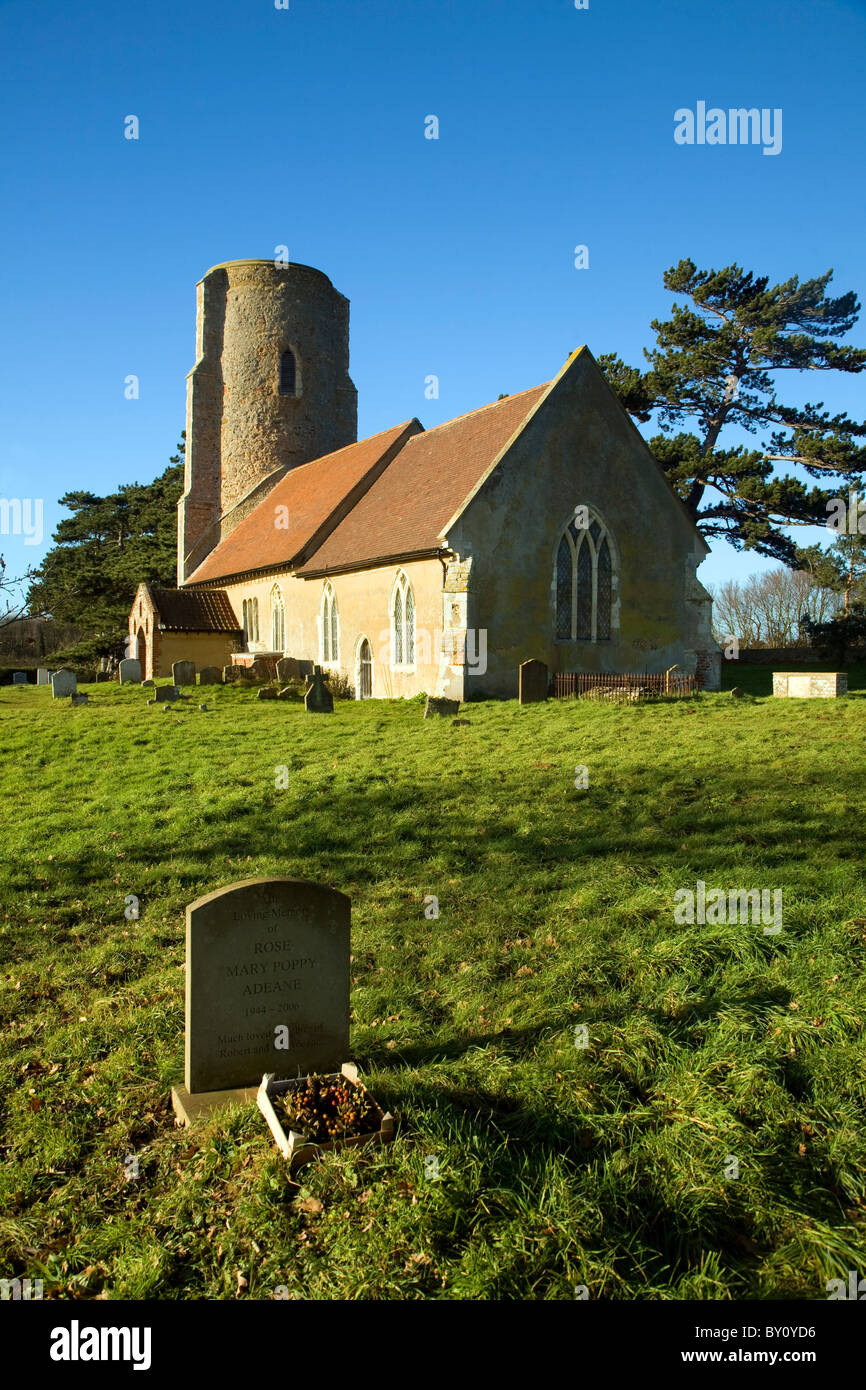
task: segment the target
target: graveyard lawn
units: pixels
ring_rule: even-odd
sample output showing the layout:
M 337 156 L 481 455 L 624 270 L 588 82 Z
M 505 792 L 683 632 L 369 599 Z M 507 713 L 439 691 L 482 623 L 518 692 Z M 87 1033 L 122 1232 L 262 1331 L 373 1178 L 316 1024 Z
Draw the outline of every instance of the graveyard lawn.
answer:
M 866 1268 L 866 877 L 864 873 L 866 670 L 850 668 L 850 696 L 839 700 L 772 700 L 767 670 L 725 674 L 751 691 L 634 705 L 477 703 L 460 711 L 469 724 L 423 718 L 423 701 L 343 703 L 325 720 L 292 701 L 257 701 L 255 689 L 211 686 L 205 712 L 194 699 L 147 707 L 148 688 L 98 684 L 79 709 L 34 686 L 2 690 L 4 857 L 0 920 L 0 1276 L 42 1278 L 45 1298 L 573 1299 L 582 1285 L 591 1299 L 826 1299 L 826 1281 Z M 183 1074 L 184 906 L 230 881 L 274 874 L 311 879 L 341 890 L 353 900 L 352 1056 L 373 1096 L 401 1122 L 395 1144 L 336 1151 L 292 1180 L 255 1105 L 177 1131 L 168 1094 Z M 752 923 L 676 924 L 673 895 L 701 881 L 710 888 L 783 890 L 783 928 L 775 935 Z

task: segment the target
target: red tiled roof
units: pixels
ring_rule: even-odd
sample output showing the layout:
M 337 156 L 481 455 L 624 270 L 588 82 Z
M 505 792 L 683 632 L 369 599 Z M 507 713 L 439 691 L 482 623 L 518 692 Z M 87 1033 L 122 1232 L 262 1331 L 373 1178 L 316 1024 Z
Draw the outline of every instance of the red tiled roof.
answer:
M 366 493 L 298 571 L 300 575 L 438 549 L 440 534 L 549 387 L 547 382 L 411 437 Z
M 380 466 L 383 458 L 400 440 L 401 436 L 421 427 L 416 421 L 409 421 L 294 469 L 287 473 L 263 499 L 205 559 L 186 582 L 194 584 L 262 568 L 291 565 L 307 545 L 324 526 L 355 488 L 363 487 L 364 480 Z M 288 526 L 277 528 L 275 508 L 281 506 L 287 509 Z
M 147 584 L 147 589 L 160 621 L 160 627 L 165 630 L 236 632 L 241 630 L 238 621 L 225 590 L 190 591 L 182 589 L 169 589 Z

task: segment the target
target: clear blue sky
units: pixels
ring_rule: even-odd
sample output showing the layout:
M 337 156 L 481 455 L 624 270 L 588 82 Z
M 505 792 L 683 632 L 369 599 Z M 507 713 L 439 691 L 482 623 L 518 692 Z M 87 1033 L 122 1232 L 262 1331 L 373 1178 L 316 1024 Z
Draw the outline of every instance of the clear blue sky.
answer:
M 863 0 L 725 0 L 591 0 L 586 11 L 565 0 L 296 0 L 284 11 L 269 0 L 90 0 L 86 5 L 0 0 L 2 248 L 0 295 L 0 495 L 44 498 L 46 539 L 38 547 L 0 536 L 12 572 L 39 561 L 63 512 L 56 500 L 70 487 L 103 491 L 162 472 L 185 421 L 185 376 L 194 362 L 194 285 L 209 266 L 230 258 L 269 257 L 284 243 L 292 259 L 320 267 L 352 301 L 352 375 L 358 387 L 362 436 L 416 414 L 428 426 L 551 377 L 579 343 L 640 363 L 652 318 L 671 312 L 662 271 L 687 255 L 704 267 L 736 262 L 776 280 L 836 270 L 831 291 L 866 293 L 863 270 L 866 7 Z M 702 101 L 721 107 L 783 108 L 783 152 L 766 157 L 759 146 L 679 146 L 673 141 L 674 110 Z M 798 397 L 865 414 L 863 378 L 838 376 L 805 382 Z M 749 573 L 766 563 L 720 544 L 700 571 L 704 581 Z M 140 140 L 124 139 L 124 117 L 140 118 Z M 576 244 L 589 246 L 589 270 L 573 268 Z M 426 115 L 440 120 L 439 141 L 423 138 Z M 139 376 L 140 399 L 124 399 L 124 379 Z M 423 397 L 428 374 L 440 377 L 440 399 Z M 866 342 L 862 323 L 850 341 Z

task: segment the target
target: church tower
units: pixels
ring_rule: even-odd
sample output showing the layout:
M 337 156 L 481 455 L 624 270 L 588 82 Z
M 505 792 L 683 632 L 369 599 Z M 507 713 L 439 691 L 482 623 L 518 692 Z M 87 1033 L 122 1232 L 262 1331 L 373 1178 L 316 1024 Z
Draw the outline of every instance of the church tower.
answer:
M 211 268 L 197 286 L 196 363 L 188 377 L 184 494 L 179 503 L 178 546 L 178 585 L 182 585 L 218 542 L 248 514 L 288 470 L 357 441 L 357 392 L 349 376 L 349 302 L 322 272 L 307 266 L 263 260 L 236 260 Z

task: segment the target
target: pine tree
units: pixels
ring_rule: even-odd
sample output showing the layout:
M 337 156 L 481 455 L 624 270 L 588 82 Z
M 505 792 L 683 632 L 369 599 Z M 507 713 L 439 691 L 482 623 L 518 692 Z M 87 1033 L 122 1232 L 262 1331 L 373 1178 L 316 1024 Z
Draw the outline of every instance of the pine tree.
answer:
M 688 302 L 674 306 L 672 319 L 652 322 L 657 346 L 645 354 L 650 367 L 643 373 L 611 353 L 598 359 L 613 389 L 634 418 L 645 423 L 655 415 L 662 432 L 648 443 L 705 538 L 725 537 L 736 550 L 751 549 L 798 568 L 802 552 L 781 528 L 790 525 L 826 525 L 829 501 L 852 486 L 861 488 L 866 459 L 866 425 L 825 411 L 822 404 L 788 405 L 777 395 L 776 373 L 784 371 L 839 371 L 856 374 L 866 368 L 866 351 L 836 342 L 856 324 L 860 306 L 853 292 L 831 299 L 825 294 L 833 271 L 801 284 L 797 276 L 775 286 L 734 264 L 721 270 L 699 271 L 690 259 L 665 272 L 664 287 Z M 723 429 L 738 425 L 762 439 L 760 448 L 719 447 Z M 776 465 L 797 466 L 829 487 L 808 486 L 790 473 L 776 474 Z M 685 422 L 692 422 L 695 433 L 673 431 Z
M 27 596 L 28 612 L 76 624 L 92 637 L 103 638 L 106 651 L 122 640 L 132 599 L 138 584 L 146 579 L 170 587 L 176 582 L 177 526 L 177 504 L 183 485 L 184 433 L 168 468 L 150 484 L 125 484 L 104 498 L 83 490 L 67 492 L 59 501 L 73 514 L 60 521 L 52 538 L 56 543 L 33 574 Z

